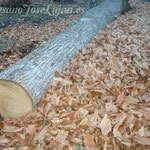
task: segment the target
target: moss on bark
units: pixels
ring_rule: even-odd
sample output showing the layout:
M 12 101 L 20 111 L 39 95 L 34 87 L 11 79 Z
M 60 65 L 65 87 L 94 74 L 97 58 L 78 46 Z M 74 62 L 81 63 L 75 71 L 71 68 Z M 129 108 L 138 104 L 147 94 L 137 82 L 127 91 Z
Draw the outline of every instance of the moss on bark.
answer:
M 122 0 L 122 9 L 123 7 L 122 14 L 123 14 L 132 9 L 129 3 L 129 0 Z

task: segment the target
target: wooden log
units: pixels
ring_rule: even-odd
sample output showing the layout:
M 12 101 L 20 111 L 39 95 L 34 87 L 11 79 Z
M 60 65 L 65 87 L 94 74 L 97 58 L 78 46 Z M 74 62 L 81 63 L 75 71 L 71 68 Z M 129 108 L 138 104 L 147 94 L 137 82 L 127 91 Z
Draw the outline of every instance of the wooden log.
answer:
M 69 27 L 63 32 L 51 40 L 47 41 L 43 43 L 28 55 L 11 66 L 7 68 L 2 72 L 0 74 L 0 79 L 11 80 L 21 84 L 26 90 L 32 98 L 35 106 L 39 102 L 40 98 L 47 92 L 49 86 L 49 82 L 54 76 L 55 70 L 62 71 L 66 66 L 67 62 L 75 56 L 75 52 L 84 47 L 85 47 L 88 42 L 101 30 L 105 28 L 107 24 L 113 20 L 116 14 L 121 13 L 123 9 L 122 6 L 122 0 L 105 0 L 99 5 L 91 9 L 84 14 L 83 17 L 76 21 Z
M 7 117 L 16 118 L 20 117 L 24 114 L 30 111 L 33 107 L 33 102 L 31 98 L 28 94 L 24 88 L 17 83 L 12 81 L 4 80 L 0 79 L 0 115 L 4 116 L 2 117 Z

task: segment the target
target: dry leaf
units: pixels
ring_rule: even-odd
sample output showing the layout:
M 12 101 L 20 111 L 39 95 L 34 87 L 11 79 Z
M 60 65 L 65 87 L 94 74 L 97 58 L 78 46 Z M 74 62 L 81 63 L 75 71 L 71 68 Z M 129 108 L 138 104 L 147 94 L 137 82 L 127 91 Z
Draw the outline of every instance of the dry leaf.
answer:
M 68 135 L 68 131 L 62 131 L 59 133 L 58 134 L 56 137 L 56 141 L 61 142 L 59 143 L 64 143 L 64 142 Z
M 106 113 L 101 121 L 100 125 L 101 129 L 103 135 L 107 135 L 111 130 L 112 129 L 111 122 Z
M 88 126 L 89 124 L 89 120 L 86 118 L 85 118 L 80 122 L 79 126 Z
M 124 94 L 123 95 L 122 93 L 118 95 L 117 99 L 117 103 L 120 105 L 122 105 L 125 101 L 126 98 Z
M 27 129 L 26 127 L 26 132 L 30 134 L 28 135 L 32 137 L 35 135 L 36 129 L 35 125 L 28 125 Z
M 136 136 L 135 139 L 138 144 L 145 145 L 150 145 L 150 138 L 140 137 L 141 136 Z
M 145 136 L 145 131 L 144 127 L 142 127 L 138 130 L 137 134 L 142 137 Z
M 84 137 L 84 145 L 91 148 L 94 147 L 95 147 L 96 144 L 90 134 L 86 134 Z
M 150 111 L 146 110 L 142 110 L 142 112 L 145 118 L 149 120 L 150 120 Z

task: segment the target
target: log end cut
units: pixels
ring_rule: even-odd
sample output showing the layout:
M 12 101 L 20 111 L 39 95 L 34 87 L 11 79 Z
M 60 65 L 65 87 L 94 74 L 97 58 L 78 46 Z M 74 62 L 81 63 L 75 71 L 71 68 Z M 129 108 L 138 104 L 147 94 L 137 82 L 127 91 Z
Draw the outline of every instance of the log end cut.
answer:
M 19 84 L 15 82 L 6 80 L 0 79 L 0 115 L 3 117 L 17 118 L 20 117 L 26 113 L 33 109 L 33 102 L 31 98 L 25 89 Z

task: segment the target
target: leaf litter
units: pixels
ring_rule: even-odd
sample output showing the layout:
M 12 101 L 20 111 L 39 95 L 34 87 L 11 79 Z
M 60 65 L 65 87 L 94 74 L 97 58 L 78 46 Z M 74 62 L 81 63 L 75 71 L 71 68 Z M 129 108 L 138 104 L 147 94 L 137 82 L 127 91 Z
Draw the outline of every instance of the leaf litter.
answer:
M 14 44 L 5 46 L 7 46 L 3 48 L 3 51 L 1 55 L 0 53 L 0 72 L 6 68 L 7 67 L 14 63 L 28 54 L 36 47 L 45 41 L 50 40 L 61 32 L 68 27 L 70 23 L 74 21 L 74 20 L 78 18 L 83 14 L 78 14 L 76 15 L 71 15 L 67 18 L 61 18 L 58 20 L 51 19 L 47 24 L 40 24 L 39 26 L 33 25 L 35 26 L 31 25 L 26 26 L 23 24 L 19 26 L 15 27 L 8 28 L 4 28 L 0 30 L 0 38 L 11 40 L 15 41 L 14 42 Z
M 108 150 L 130 150 L 134 149 L 139 150 L 146 150 L 150 149 L 150 75 L 150 42 L 148 37 L 150 37 L 150 25 L 149 21 L 150 13 L 150 4 L 148 3 L 137 2 L 132 0 L 130 5 L 137 6 L 138 9 L 130 11 L 124 15 L 118 15 L 114 21 L 103 31 L 99 32 L 88 45 L 77 53 L 74 59 L 69 62 L 66 69 L 62 72 L 56 72 L 57 76 L 50 83 L 48 92 L 41 100 L 35 109 L 27 114 L 16 120 L 14 119 L 6 118 L 0 122 L 0 149 L 23 150 L 53 149 L 74 150 L 97 150 L 101 149 Z

